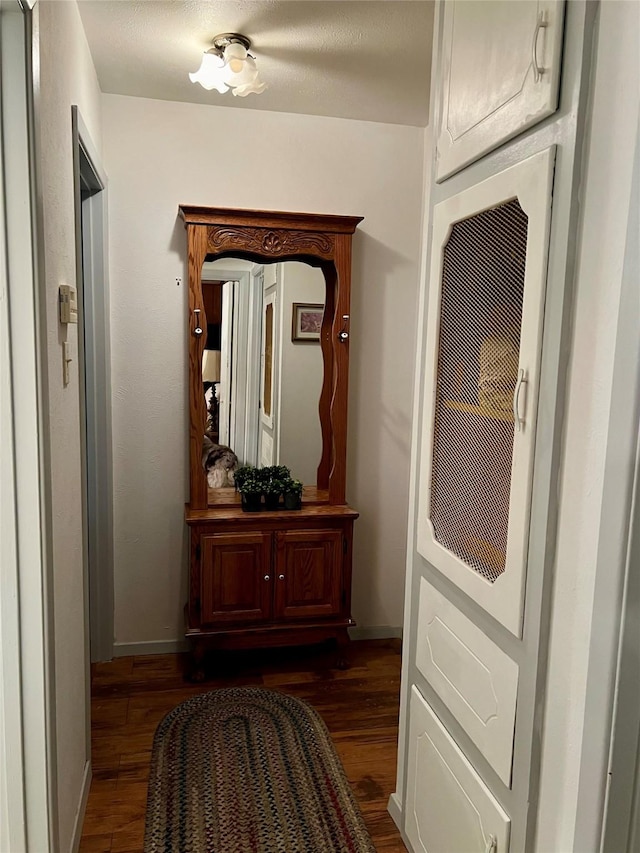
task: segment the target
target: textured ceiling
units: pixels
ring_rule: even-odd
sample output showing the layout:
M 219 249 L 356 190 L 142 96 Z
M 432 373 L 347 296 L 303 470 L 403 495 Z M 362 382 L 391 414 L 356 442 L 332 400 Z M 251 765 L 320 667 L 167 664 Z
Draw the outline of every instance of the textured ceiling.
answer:
M 102 90 L 107 93 L 243 108 L 300 113 L 421 126 L 427 124 L 433 6 L 431 0 L 243 0 L 79 0 L 80 11 Z M 266 92 L 242 98 L 207 90 L 189 81 L 187 73 L 198 69 L 203 51 L 209 48 L 214 35 L 230 31 L 243 33 L 251 38 L 260 74 L 269 87 Z

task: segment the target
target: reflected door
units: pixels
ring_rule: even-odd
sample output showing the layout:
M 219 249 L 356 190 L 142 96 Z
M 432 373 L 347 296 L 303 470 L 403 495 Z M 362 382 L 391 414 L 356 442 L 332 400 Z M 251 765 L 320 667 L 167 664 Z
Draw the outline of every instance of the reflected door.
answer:
M 222 313 L 221 334 L 220 381 L 217 389 L 219 420 L 219 443 L 228 447 L 231 443 L 231 437 L 233 430 L 232 384 L 233 380 L 233 348 L 232 344 L 233 336 L 235 282 L 229 281 L 222 286 Z
M 263 467 L 278 464 L 277 453 L 277 401 L 278 375 L 276 309 L 276 283 L 275 278 L 276 268 L 274 267 L 267 270 L 274 273 L 274 280 L 268 279 L 266 275 L 263 293 L 262 328 L 260 430 L 259 448 L 260 452 L 260 462 Z

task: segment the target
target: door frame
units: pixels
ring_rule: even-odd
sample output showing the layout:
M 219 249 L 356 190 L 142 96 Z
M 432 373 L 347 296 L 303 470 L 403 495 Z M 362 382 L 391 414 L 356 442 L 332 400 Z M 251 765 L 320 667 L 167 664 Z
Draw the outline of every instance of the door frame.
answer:
M 638 202 L 640 198 L 640 120 L 637 130 L 616 338 L 596 574 L 592 615 L 575 839 L 576 849 L 595 849 L 620 852 L 633 849 L 633 820 L 638 821 L 638 802 L 640 783 L 640 675 L 637 667 L 640 630 L 637 617 L 640 597 L 640 340 L 638 336 L 640 256 L 638 236 L 640 225 Z
M 88 648 L 87 663 L 111 659 L 113 655 L 114 627 L 113 512 L 110 327 L 110 309 L 108 275 L 107 177 L 78 107 L 71 107 L 76 237 L 76 273 L 79 311 L 84 333 L 78 335 L 79 365 L 84 381 L 80 382 L 80 423 L 83 494 L 83 554 L 85 589 L 85 631 Z
M 2 95 L 2 134 L 0 152 L 3 167 L 0 244 L 3 265 L 0 271 L 0 323 L 3 330 L 0 378 L 0 431 L 2 435 L 1 499 L 0 504 L 2 579 L 0 586 L 0 751 L 0 845 L 17 853 L 33 850 L 58 850 L 57 763 L 55 704 L 54 618 L 52 588 L 52 567 L 50 453 L 46 390 L 47 362 L 43 251 L 43 203 L 38 165 L 39 15 L 30 0 L 2 0 L 2 78 L 9 83 Z

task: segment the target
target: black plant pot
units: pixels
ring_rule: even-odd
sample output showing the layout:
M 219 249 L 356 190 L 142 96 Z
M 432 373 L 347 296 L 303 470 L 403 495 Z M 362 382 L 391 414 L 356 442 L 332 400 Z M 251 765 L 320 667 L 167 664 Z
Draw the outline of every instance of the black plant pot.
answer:
M 261 501 L 261 493 L 257 492 L 256 493 L 250 492 L 248 493 L 241 493 L 241 503 L 243 511 L 248 512 L 259 512 L 262 506 Z
M 279 508 L 280 494 L 265 494 L 265 510 L 276 510 Z
M 285 509 L 292 510 L 300 510 L 302 505 L 301 496 L 295 493 L 284 493 L 284 503 Z

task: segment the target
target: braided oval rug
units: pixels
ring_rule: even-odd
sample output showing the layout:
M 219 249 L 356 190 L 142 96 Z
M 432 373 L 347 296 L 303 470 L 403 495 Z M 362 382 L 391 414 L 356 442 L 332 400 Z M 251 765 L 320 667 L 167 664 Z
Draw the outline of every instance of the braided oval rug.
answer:
M 376 853 L 326 726 L 315 710 L 296 698 L 261 688 L 232 688 L 210 692 L 185 701 L 166 716 L 157 729 L 154 740 L 149 783 L 145 836 L 145 853 L 339 853 Z

